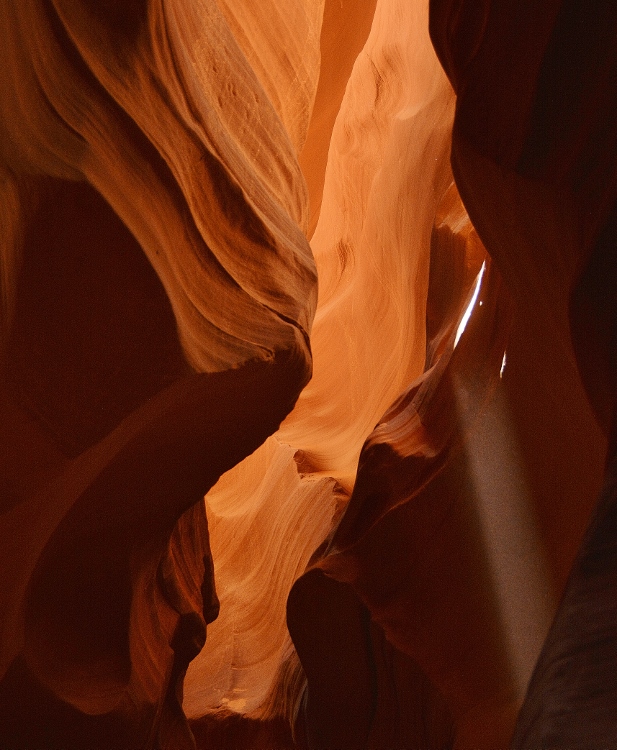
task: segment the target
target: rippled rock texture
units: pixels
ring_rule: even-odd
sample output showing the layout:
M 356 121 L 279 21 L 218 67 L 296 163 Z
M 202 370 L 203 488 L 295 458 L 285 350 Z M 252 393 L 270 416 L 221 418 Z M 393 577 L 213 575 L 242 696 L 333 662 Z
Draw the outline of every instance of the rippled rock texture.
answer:
M 316 300 L 316 270 L 303 229 L 308 225 L 306 191 L 284 118 L 291 118 L 300 136 L 316 69 L 307 62 L 307 91 L 295 86 L 276 111 L 216 3 L 146 3 L 16 2 L 3 5 L 2 142 L 2 594 L 2 679 L 0 691 L 0 743 L 3 747 L 82 748 L 193 747 L 193 740 L 181 707 L 183 673 L 206 639 L 206 626 L 218 613 L 203 497 L 223 473 L 251 453 L 279 426 L 310 376 L 311 362 L 308 337 Z M 316 34 L 307 15 L 307 35 Z
M 0 632 L 0 748 L 49 749 L 396 749 L 597 748 L 615 744 L 614 437 L 615 374 L 616 12 L 611 3 L 415 0 L 4 0 L 0 17 L 0 306 Z M 584 533 L 603 482 L 605 461 L 609 468 L 590 530 Z

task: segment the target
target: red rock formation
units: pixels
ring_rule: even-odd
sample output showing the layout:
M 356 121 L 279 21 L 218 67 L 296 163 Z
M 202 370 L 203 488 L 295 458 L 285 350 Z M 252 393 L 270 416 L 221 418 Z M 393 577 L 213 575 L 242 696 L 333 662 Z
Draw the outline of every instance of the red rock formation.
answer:
M 615 113 L 615 11 L 609 3 L 432 0 L 428 2 L 395 0 L 218 0 L 6 0 L 0 18 L 0 262 L 0 540 L 0 747 L 24 748 L 222 748 L 502 748 L 514 737 L 514 747 L 601 747 L 614 742 L 614 472 L 610 467 L 599 511 L 566 583 L 601 481 L 607 437 L 614 452 Z M 564 587 L 566 591 L 523 703 L 529 679 Z
M 437 1 L 432 3 L 432 36 L 458 97 L 453 139 L 452 162 L 459 189 L 476 228 L 502 270 L 516 299 L 520 328 L 530 336 L 526 344 L 518 339 L 519 374 L 533 355 L 546 363 L 529 369 L 537 379 L 539 388 L 567 410 L 569 423 L 577 426 L 576 432 L 556 418 L 550 434 L 558 452 L 571 460 L 579 476 L 576 494 L 547 491 L 541 499 L 545 536 L 561 587 L 575 548 L 571 519 L 563 534 L 555 528 L 553 504 L 582 524 L 598 464 L 585 461 L 589 450 L 582 437 L 604 446 L 589 428 L 588 406 L 581 391 L 583 384 L 599 427 L 610 437 L 614 429 L 614 348 L 615 312 L 612 300 L 615 278 L 616 120 L 615 47 L 616 9 L 608 3 L 553 2 L 539 5 L 507 1 L 479 6 Z M 591 528 L 584 541 L 529 688 L 513 742 L 515 747 L 597 747 L 614 745 L 616 733 L 613 667 L 616 652 L 614 594 L 614 447 L 609 448 L 605 487 Z M 529 414 L 522 421 L 525 428 L 538 420 Z M 556 476 L 569 476 L 557 466 Z
M 381 747 L 382 738 L 373 719 L 381 698 L 371 667 L 377 660 L 364 623 L 369 615 L 397 647 L 417 661 L 444 698 L 454 720 L 454 744 L 458 747 L 503 747 L 508 743 L 529 675 L 553 611 L 552 597 L 562 590 L 599 483 L 604 442 L 599 428 L 612 422 L 612 364 L 605 353 L 612 351 L 613 309 L 608 292 L 615 275 L 607 244 L 612 231 L 614 102 L 613 52 L 603 28 L 615 29 L 611 10 L 605 8 L 606 24 L 597 19 L 585 28 L 586 11 L 570 3 L 552 12 L 503 2 L 479 7 L 434 2 L 433 36 L 458 96 L 453 143 L 454 174 L 475 225 L 504 274 L 515 304 L 507 367 L 493 399 L 481 408 L 499 364 L 480 349 L 504 337 L 504 285 L 497 291 L 493 268 L 471 327 L 457 348 L 388 412 L 362 450 L 358 479 L 347 511 L 323 559 L 295 585 L 289 604 L 289 623 L 308 677 L 305 712 L 311 746 Z M 608 673 L 613 662 L 611 499 L 611 475 L 598 518 L 586 541 L 531 686 L 514 741 L 516 747 L 609 745 L 614 739 L 613 682 Z M 336 589 L 318 570 L 353 588 L 337 595 L 341 604 L 314 615 L 316 600 L 331 601 Z M 408 747 L 440 745 L 434 728 L 405 738 Z M 568 403 L 567 418 L 556 415 L 550 404 Z M 584 28 L 586 45 L 573 50 L 579 27 Z M 595 424 L 582 387 L 586 387 L 600 424 Z M 505 435 L 515 429 L 525 439 L 521 446 Z M 564 720 L 573 706 L 583 722 Z M 560 68 L 569 52 L 574 60 L 562 76 Z M 589 268 L 581 274 L 597 241 Z M 546 109 L 556 99 L 557 114 Z M 343 674 L 354 675 L 339 688 Z
M 320 218 L 312 242 L 320 280 L 319 304 L 311 339 L 314 362 L 314 376 L 280 431 L 246 463 L 229 473 L 207 497 L 212 536 L 217 578 L 223 611 L 215 628 L 218 635 L 194 662 L 187 676 L 187 708 L 193 716 L 221 705 L 262 717 L 287 709 L 264 698 L 276 674 L 277 662 L 287 675 L 286 656 L 291 646 L 283 630 L 286 593 L 330 528 L 340 500 L 353 485 L 361 445 L 392 400 L 423 372 L 426 355 L 426 296 L 428 292 L 432 234 L 435 263 L 455 255 L 457 265 L 447 285 L 434 282 L 431 300 L 436 351 L 441 354 L 445 345 L 437 339 L 453 337 L 471 285 L 484 257 L 462 210 L 447 165 L 452 93 L 433 53 L 428 36 L 426 9 L 395 3 L 380 4 L 362 56 L 356 62 L 333 134 Z M 276 578 L 256 575 L 261 557 L 277 547 L 271 536 L 273 527 L 286 542 L 287 574 L 282 564 Z M 251 544 L 248 548 L 243 528 L 250 529 Z M 274 648 L 273 637 L 281 631 L 280 644 Z M 400 22 L 396 35 L 391 32 L 394 19 Z M 299 516 L 289 510 L 303 505 Z M 410 186 L 418 187 L 409 200 Z
M 206 624 L 217 612 L 207 531 L 201 498 L 223 473 L 260 445 L 290 410 L 310 371 L 308 337 L 314 305 L 315 268 L 301 229 L 306 223 L 305 191 L 287 134 L 215 4 L 50 2 L 5 3 L 0 24 L 4 59 L 2 84 L 2 517 L 0 743 L 4 748 L 193 747 L 193 741 L 181 708 L 183 674 L 205 640 Z M 227 106 L 236 96 L 242 109 Z

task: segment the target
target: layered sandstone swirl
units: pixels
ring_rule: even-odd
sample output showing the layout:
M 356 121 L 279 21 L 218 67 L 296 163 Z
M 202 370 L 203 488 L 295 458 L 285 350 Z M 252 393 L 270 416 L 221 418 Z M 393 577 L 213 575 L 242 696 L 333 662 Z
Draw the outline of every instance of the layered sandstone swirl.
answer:
M 617 3 L 596 0 L 1 0 L 0 19 L 0 749 L 13 750 L 522 750 L 617 747 L 617 524 L 614 412 L 617 382 Z

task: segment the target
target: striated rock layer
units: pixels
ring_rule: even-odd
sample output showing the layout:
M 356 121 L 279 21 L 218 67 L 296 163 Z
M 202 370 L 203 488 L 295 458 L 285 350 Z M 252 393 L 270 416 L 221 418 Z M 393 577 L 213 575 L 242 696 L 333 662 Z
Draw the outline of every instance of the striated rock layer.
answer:
M 311 338 L 314 361 L 313 379 L 282 426 L 265 447 L 231 472 L 206 498 L 214 550 L 221 544 L 222 555 L 215 555 L 216 578 L 221 596 L 220 646 L 212 639 L 188 671 L 186 707 L 192 715 L 222 706 L 262 717 L 290 709 L 270 696 L 262 707 L 267 688 L 277 694 L 275 665 L 284 684 L 291 666 L 286 658 L 290 645 L 283 630 L 275 653 L 276 618 L 284 618 L 287 592 L 329 530 L 340 503 L 353 486 L 360 447 L 386 408 L 424 370 L 427 347 L 426 311 L 431 262 L 456 263 L 447 288 L 434 281 L 431 303 L 435 329 L 431 334 L 436 357 L 443 352 L 448 334 L 453 340 L 457 323 L 484 255 L 462 209 L 447 165 L 450 124 L 453 110 L 453 94 L 429 44 L 427 7 L 385 1 L 378 4 L 371 32 L 354 67 L 333 132 L 319 220 L 312 242 L 320 280 L 318 308 Z M 273 527 L 296 552 L 285 588 L 276 594 L 281 577 L 256 575 L 259 557 L 274 552 Z M 289 481 L 294 474 L 298 489 L 281 490 L 278 471 L 287 461 Z M 225 605 L 222 580 L 228 581 L 229 602 Z M 257 671 L 271 677 L 261 686 Z M 398 36 L 391 32 L 397 20 Z
M 193 747 L 193 739 L 181 709 L 183 676 L 218 611 L 202 496 L 222 474 L 255 449 L 282 422 L 310 374 L 309 333 L 315 305 L 315 268 L 303 231 L 307 221 L 306 191 L 295 159 L 314 89 L 315 63 L 307 70 L 307 86 L 273 106 L 215 2 L 51 3 L 35 1 L 4 3 L 0 24 L 4 64 L 1 72 L 2 270 L 2 439 L 0 744 L 6 748 Z M 316 9 L 307 20 L 306 38 L 313 39 Z M 295 119 L 295 145 L 282 122 Z
M 0 359 L 0 746 L 8 748 L 292 748 L 315 749 L 608 747 L 614 745 L 614 537 L 615 273 L 615 12 L 610 3 L 423 0 L 109 0 L 5 0 L 0 18 Z M 607 477 L 590 530 L 583 535 L 602 481 L 608 443 Z

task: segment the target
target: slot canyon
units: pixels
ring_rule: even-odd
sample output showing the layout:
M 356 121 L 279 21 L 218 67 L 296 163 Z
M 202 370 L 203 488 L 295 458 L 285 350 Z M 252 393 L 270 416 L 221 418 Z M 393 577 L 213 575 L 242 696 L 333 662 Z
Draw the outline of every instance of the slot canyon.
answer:
M 617 5 L 608 0 L 0 0 L 0 750 L 601 750 L 617 747 Z

